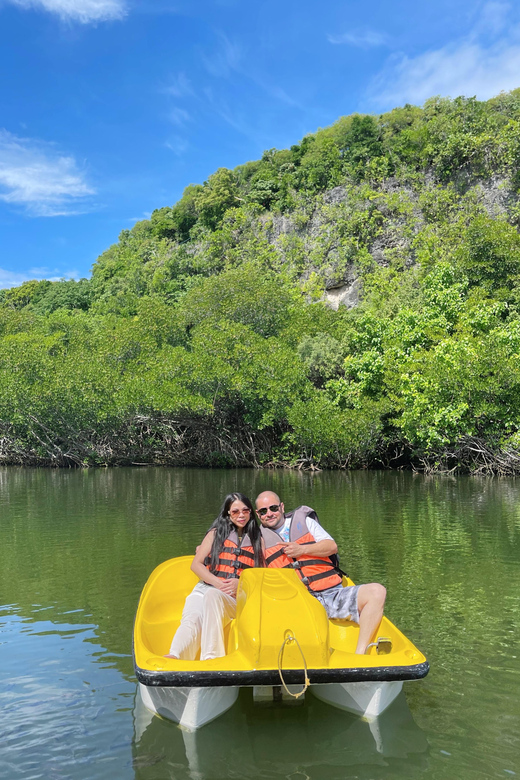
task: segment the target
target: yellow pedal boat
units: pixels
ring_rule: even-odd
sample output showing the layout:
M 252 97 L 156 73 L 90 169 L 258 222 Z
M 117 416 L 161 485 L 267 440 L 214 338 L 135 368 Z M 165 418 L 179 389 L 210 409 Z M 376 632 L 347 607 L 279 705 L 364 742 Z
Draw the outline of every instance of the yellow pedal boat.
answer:
M 194 730 L 217 717 L 233 705 L 241 687 L 252 687 L 257 702 L 294 696 L 309 686 L 314 695 L 330 704 L 372 719 L 384 711 L 400 692 L 404 681 L 421 679 L 428 673 L 429 665 L 424 655 L 384 616 L 377 635 L 386 638 L 362 656 L 354 654 L 359 627 L 348 620 L 329 620 L 322 605 L 307 590 L 293 569 L 248 569 L 242 573 L 237 594 L 237 615 L 226 630 L 227 654 L 218 659 L 187 661 L 165 658 L 180 620 L 184 602 L 198 580 L 191 570 L 192 555 L 166 560 L 153 571 L 142 592 L 135 620 L 133 645 L 135 670 L 143 703 L 149 710 L 178 723 L 188 730 Z M 347 577 L 343 585 L 353 584 Z

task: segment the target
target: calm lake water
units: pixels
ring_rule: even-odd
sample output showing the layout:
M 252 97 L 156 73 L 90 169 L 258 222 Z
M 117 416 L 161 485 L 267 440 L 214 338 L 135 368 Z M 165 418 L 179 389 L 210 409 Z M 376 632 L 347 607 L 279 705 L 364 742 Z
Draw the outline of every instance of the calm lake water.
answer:
M 520 777 L 520 479 L 425 478 L 403 473 L 302 473 L 148 468 L 78 471 L 10 469 L 0 470 L 0 778 L 42 778 L 135 778 L 139 780 L 249 778 L 312 780 L 402 778 L 446 780 Z M 405 684 L 403 693 L 374 725 L 325 705 L 308 694 L 303 705 L 276 707 L 254 706 L 250 691 L 244 690 L 234 708 L 192 736 L 140 708 L 130 652 L 133 618 L 142 587 L 154 567 L 167 558 L 190 553 L 203 536 L 227 491 L 239 490 L 251 496 L 268 487 L 281 494 L 288 509 L 304 502 L 314 507 L 339 544 L 342 565 L 356 582 L 379 581 L 388 586 L 387 614 L 427 656 L 432 668 L 426 680 Z

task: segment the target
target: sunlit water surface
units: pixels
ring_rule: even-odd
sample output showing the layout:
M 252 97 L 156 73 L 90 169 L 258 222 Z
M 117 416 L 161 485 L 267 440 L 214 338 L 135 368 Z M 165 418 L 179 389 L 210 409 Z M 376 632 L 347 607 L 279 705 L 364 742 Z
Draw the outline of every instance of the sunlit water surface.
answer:
M 401 473 L 319 473 L 145 469 L 70 471 L 0 469 L 0 778 L 13 778 L 114 778 L 216 780 L 223 778 L 285 778 L 293 780 L 408 778 L 440 779 L 510 778 L 520 773 L 520 480 L 481 480 L 466 478 L 427 478 Z M 252 496 L 266 487 L 281 493 L 288 509 L 304 502 L 314 507 L 339 544 L 342 564 L 356 582 L 381 581 L 388 587 L 387 615 L 425 652 L 432 667 L 427 679 L 404 685 L 404 694 L 373 724 L 330 707 L 308 695 L 301 706 L 255 706 L 250 690 L 244 689 L 236 705 L 218 720 L 192 735 L 148 713 L 139 703 L 131 658 L 132 624 L 140 592 L 152 569 L 166 558 L 193 552 L 228 491 L 237 489 Z

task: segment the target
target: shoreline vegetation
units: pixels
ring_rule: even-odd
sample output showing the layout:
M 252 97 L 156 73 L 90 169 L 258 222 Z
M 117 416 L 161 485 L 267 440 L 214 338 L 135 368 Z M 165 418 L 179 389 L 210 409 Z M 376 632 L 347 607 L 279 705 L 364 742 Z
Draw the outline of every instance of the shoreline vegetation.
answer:
M 188 185 L 181 199 L 127 230 L 96 260 L 89 280 L 31 281 L 0 293 L 0 464 L 67 467 L 134 465 L 290 467 L 303 469 L 410 468 L 423 472 L 520 475 L 520 92 L 519 88 L 483 102 L 472 98 L 431 98 L 421 107 L 406 105 L 382 115 L 348 115 L 286 150 L 273 149 L 234 170 L 219 169 L 202 185 Z

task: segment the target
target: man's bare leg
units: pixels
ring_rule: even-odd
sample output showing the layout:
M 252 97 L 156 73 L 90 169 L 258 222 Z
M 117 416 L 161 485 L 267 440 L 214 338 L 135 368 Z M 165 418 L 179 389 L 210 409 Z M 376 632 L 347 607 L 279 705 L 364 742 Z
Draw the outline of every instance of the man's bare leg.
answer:
M 358 642 L 355 650 L 356 654 L 364 654 L 366 650 L 367 645 L 372 641 L 381 621 L 383 614 L 383 610 L 386 598 L 386 591 L 385 587 L 377 583 L 371 583 L 360 586 L 358 593 L 359 627 L 359 633 Z

